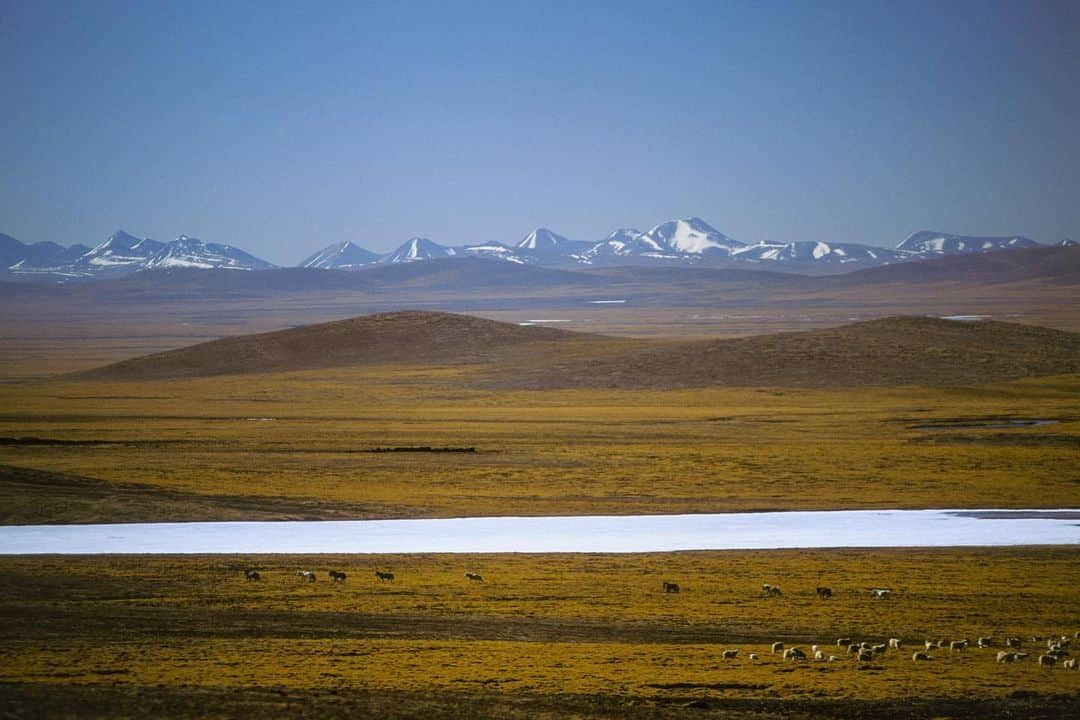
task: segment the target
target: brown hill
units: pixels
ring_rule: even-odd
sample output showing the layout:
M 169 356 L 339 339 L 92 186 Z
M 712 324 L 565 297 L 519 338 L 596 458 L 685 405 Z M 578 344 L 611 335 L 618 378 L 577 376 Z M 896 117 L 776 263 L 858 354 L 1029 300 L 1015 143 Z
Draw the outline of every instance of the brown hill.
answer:
M 918 385 L 931 386 L 974 385 L 1028 377 L 1080 372 L 1080 334 L 1003 322 L 963 322 L 920 317 L 894 317 L 827 329 L 796 333 L 782 333 L 734 339 L 656 343 L 619 348 L 615 353 L 563 364 L 558 367 L 519 368 L 519 372 L 498 378 L 500 385 L 529 388 L 629 388 L 660 389 L 715 386 L 784 386 L 813 387 Z
M 75 377 L 90 379 L 150 379 L 274 372 L 372 364 L 441 365 L 496 361 L 505 353 L 518 347 L 536 343 L 571 347 L 577 343 L 612 342 L 609 338 L 536 326 L 522 326 L 455 314 L 407 311 L 377 314 L 267 333 L 225 338 L 188 347 L 127 360 L 81 373 Z

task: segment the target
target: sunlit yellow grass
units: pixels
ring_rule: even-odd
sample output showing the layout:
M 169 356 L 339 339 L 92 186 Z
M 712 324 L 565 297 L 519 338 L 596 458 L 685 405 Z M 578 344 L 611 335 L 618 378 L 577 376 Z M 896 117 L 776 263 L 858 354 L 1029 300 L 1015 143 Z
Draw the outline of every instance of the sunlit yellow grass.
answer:
M 1080 505 L 1078 442 L 1080 429 L 1080 377 L 1059 377 L 974 389 L 865 388 L 849 390 L 733 389 L 657 392 L 504 392 L 466 387 L 462 368 L 360 368 L 306 373 L 145 383 L 58 383 L 0 388 L 0 436 L 136 441 L 122 446 L 0 446 L 0 462 L 205 494 L 273 495 L 367 504 L 369 516 L 419 516 L 687 512 L 787 508 L 1017 506 Z M 912 424 L 989 416 L 1057 419 L 1057 425 L 1004 430 L 916 430 Z M 364 454 L 365 448 L 423 446 L 476 448 L 476 454 Z
M 1070 579 L 1080 576 L 1080 560 L 1070 548 L 985 550 L 712 552 L 638 555 L 493 555 L 257 557 L 4 558 L 0 566 L 13 590 L 0 604 L 0 619 L 31 610 L 46 630 L 10 626 L 0 645 L 0 681 L 318 688 L 348 687 L 393 690 L 486 690 L 499 692 L 617 694 L 639 697 L 686 693 L 725 697 L 847 698 L 1002 697 L 1019 690 L 1048 694 L 1080 692 L 1080 673 L 1034 663 L 1040 643 L 1026 642 L 1033 657 L 1014 665 L 996 665 L 995 649 L 938 650 L 932 663 L 913 664 L 910 653 L 927 637 L 947 639 L 1069 634 L 1080 628 L 1080 608 Z M 859 663 L 834 644 L 838 635 L 880 642 L 899 636 L 906 645 L 868 663 Z M 785 663 L 767 647 L 775 639 L 807 649 L 815 642 L 840 659 L 833 663 Z M 163 625 L 139 629 L 124 618 L 128 609 L 161 614 Z M 871 599 L 866 591 L 872 585 L 890 585 L 897 595 L 885 601 Z M 348 571 L 348 583 L 334 586 L 325 580 L 328 567 Z M 398 577 L 393 584 L 375 581 L 373 568 L 391 568 Z M 759 588 L 765 580 L 785 589 L 782 598 L 764 597 Z M 826 582 L 837 593 L 832 600 L 817 600 L 812 588 Z M 243 612 L 255 610 L 264 618 L 237 636 L 232 625 L 253 622 Z M 106 620 L 105 629 L 89 630 L 76 620 L 87 615 Z M 312 585 L 294 575 L 299 567 L 315 569 L 321 578 Z M 676 596 L 659 590 L 664 578 L 679 581 L 683 591 Z M 241 576 L 245 567 L 259 567 L 264 580 L 251 584 Z M 483 572 L 485 583 L 471 583 L 462 576 L 466 570 Z M 721 660 L 722 649 L 740 649 L 736 660 Z M 390 622 L 369 626 L 364 618 L 390 618 Z M 434 632 L 428 621 L 443 621 Z

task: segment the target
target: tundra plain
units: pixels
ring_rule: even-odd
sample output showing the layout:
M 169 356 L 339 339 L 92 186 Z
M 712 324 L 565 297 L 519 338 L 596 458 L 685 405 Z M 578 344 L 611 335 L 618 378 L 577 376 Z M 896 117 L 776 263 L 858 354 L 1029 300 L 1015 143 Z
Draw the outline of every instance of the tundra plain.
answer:
M 1080 712 L 1080 673 L 1033 662 L 1047 637 L 1080 632 L 1080 559 L 1074 548 L 697 552 L 640 555 L 0 557 L 0 708 L 6 716 L 141 717 L 357 716 L 406 717 L 1062 717 Z M 400 518 L 499 515 L 636 514 L 806 509 L 972 507 L 1080 507 L 1080 377 L 1067 366 L 1052 372 L 1075 340 L 992 327 L 994 341 L 1054 342 L 1030 365 L 1009 354 L 995 382 L 934 382 L 931 376 L 887 384 L 780 382 L 679 387 L 536 387 L 504 380 L 550 361 L 577 372 L 594 360 L 609 375 L 611 354 L 643 348 L 643 338 L 667 338 L 664 322 L 687 311 L 661 308 L 646 312 L 589 310 L 624 337 L 563 345 L 564 355 L 527 344 L 502 354 L 442 357 L 418 350 L 417 359 L 200 377 L 40 377 L 40 367 L 73 371 L 205 339 L 150 335 L 149 325 L 116 326 L 138 341 L 113 345 L 87 335 L 69 344 L 64 326 L 20 324 L 0 392 L 0 523 L 17 524 L 190 520 Z M 930 663 L 910 660 L 925 639 L 974 639 L 992 635 L 995 648 L 933 651 Z M 861 663 L 835 644 L 840 636 L 880 643 L 897 636 L 903 646 Z M 836 662 L 783 662 L 768 646 L 776 641 L 839 656 Z M 1001 666 L 994 657 L 1007 636 L 1023 637 L 1031 657 Z M 939 360 L 958 363 L 985 351 L 981 342 L 953 347 Z M 1076 308 L 1045 302 L 1061 329 L 1073 328 Z M 830 324 L 835 308 L 789 330 Z M 805 358 L 821 363 L 817 342 L 850 335 L 816 337 Z M 906 347 L 891 335 L 877 338 L 881 348 Z M 780 585 L 782 597 L 765 596 L 761 583 Z M 697 330 L 674 332 L 680 344 L 698 338 Z M 330 583 L 329 569 L 347 572 L 345 584 Z M 871 587 L 892 588 L 888 599 L 871 598 Z M 315 570 L 317 582 L 302 582 L 296 571 Z M 394 572 L 394 582 L 378 582 L 374 570 Z M 25 351 L 32 336 L 44 364 Z M 815 596 L 818 585 L 832 587 L 832 599 Z M 664 581 L 679 583 L 681 593 L 663 593 Z M 246 321 L 241 311 L 235 325 L 277 330 Z

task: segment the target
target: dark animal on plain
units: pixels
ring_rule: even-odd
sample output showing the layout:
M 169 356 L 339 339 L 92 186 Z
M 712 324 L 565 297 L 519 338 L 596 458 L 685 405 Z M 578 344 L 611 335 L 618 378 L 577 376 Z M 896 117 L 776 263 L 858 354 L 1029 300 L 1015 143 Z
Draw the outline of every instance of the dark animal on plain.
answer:
M 483 582 L 484 580 L 481 574 L 473 572 L 466 572 L 465 577 L 469 580 L 475 582 Z
M 394 574 L 391 572 L 385 572 L 377 570 L 376 569 L 375 574 L 379 581 L 389 582 L 393 582 L 395 578 Z
M 793 661 L 807 660 L 807 655 L 803 650 L 797 647 L 793 647 L 784 651 L 783 656 L 783 660 L 786 661 L 790 660 Z
M 330 570 L 329 575 L 332 582 L 344 583 L 347 577 L 346 573 L 334 570 Z
M 676 583 L 664 581 L 663 584 L 663 591 L 666 593 L 680 593 L 680 586 Z
M 261 580 L 261 576 L 259 572 L 253 569 L 245 570 L 245 576 L 246 580 L 251 581 L 257 581 Z
M 818 586 L 815 591 L 818 598 L 822 599 L 826 599 L 831 598 L 833 594 L 832 590 L 828 587 Z
M 769 591 L 770 596 L 775 597 L 779 597 L 783 595 L 780 587 L 776 586 L 772 586 Z

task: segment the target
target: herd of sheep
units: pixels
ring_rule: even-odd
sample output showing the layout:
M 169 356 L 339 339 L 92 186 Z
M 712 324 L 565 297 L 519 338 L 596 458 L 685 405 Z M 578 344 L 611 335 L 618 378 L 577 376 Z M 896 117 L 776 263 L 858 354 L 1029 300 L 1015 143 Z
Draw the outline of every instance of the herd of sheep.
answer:
M 1077 659 L 1070 657 L 1069 649 L 1074 639 L 1080 640 L 1080 630 L 1071 637 L 1064 635 L 1047 638 L 1036 636 L 1030 638 L 1030 642 L 1035 644 L 1046 643 L 1046 650 L 1035 654 L 1035 662 L 1043 666 L 1053 666 L 1059 663 L 1067 670 L 1079 670 Z M 861 663 L 870 662 L 890 649 L 900 651 L 903 644 L 901 638 L 889 638 L 886 643 L 856 642 L 846 636 L 836 639 L 836 646 L 842 649 L 844 654 L 853 656 Z M 808 652 L 799 647 L 786 647 L 782 641 L 771 643 L 770 649 L 773 654 L 781 654 L 784 661 L 801 661 L 836 662 L 840 660 L 840 655 L 827 653 L 818 645 L 812 645 Z M 927 662 L 936 659 L 929 652 L 936 649 L 946 649 L 950 652 L 963 652 L 971 644 L 969 639 L 956 640 L 928 639 L 922 643 L 923 650 L 915 651 L 911 657 L 913 662 Z M 997 651 L 996 662 L 1002 664 L 1018 662 L 1030 657 L 1032 653 L 1021 651 L 1025 644 L 1023 639 L 1018 637 L 1007 637 L 1002 645 L 1010 649 Z M 869 596 L 876 599 L 887 599 L 894 593 L 890 588 L 874 588 L 869 589 Z M 977 638 L 975 645 L 979 648 L 996 648 L 999 644 L 991 635 Z M 770 598 L 784 595 L 779 587 L 765 582 L 762 586 L 762 593 Z M 832 589 L 827 587 L 816 587 L 815 592 L 820 599 L 832 598 Z M 724 649 L 721 654 L 722 659 L 733 660 L 737 658 L 740 651 L 736 649 Z M 760 661 L 759 653 L 748 653 L 749 661 Z M 664 582 L 664 591 L 669 592 L 669 586 L 679 587 L 673 583 Z
M 1005 648 L 996 653 L 996 663 L 1003 664 L 1019 662 L 1033 655 L 1040 666 L 1053 666 L 1059 664 L 1066 669 L 1079 670 L 1077 659 L 1069 656 L 1072 640 L 1080 640 L 1080 630 L 1072 637 L 1064 635 L 1047 638 L 1036 636 L 1027 641 L 1036 644 L 1047 643 L 1045 652 L 1034 653 L 1021 651 L 1026 642 L 1020 637 L 1008 637 L 1001 643 Z M 901 638 L 891 637 L 884 643 L 874 643 L 867 641 L 855 641 L 851 638 L 841 637 L 836 640 L 837 652 L 852 656 L 860 663 L 870 662 L 890 650 L 900 651 L 904 643 Z M 807 651 L 799 647 L 786 647 L 783 641 L 776 641 L 770 647 L 772 654 L 781 654 L 784 661 L 838 662 L 841 655 L 828 653 L 816 643 Z M 927 662 L 936 659 L 929 653 L 934 650 L 947 650 L 952 653 L 965 651 L 971 644 L 970 640 L 927 639 L 922 644 L 922 648 L 911 655 L 912 662 Z M 883 600 L 893 596 L 893 589 L 876 587 L 868 589 L 870 597 Z M 993 648 L 1000 645 L 992 636 L 977 637 L 976 648 Z M 780 597 L 784 594 L 779 586 L 764 583 L 761 590 L 767 597 Z M 834 595 L 831 587 L 815 587 L 815 593 L 819 599 L 829 599 Z M 316 573 L 309 570 L 297 570 L 296 575 L 306 582 L 316 582 Z M 391 572 L 376 570 L 374 575 L 381 582 L 393 582 L 396 576 Z M 345 583 L 346 573 L 331 569 L 328 574 L 331 582 Z M 664 593 L 680 593 L 680 587 L 676 582 L 664 581 L 662 587 Z M 724 649 L 721 654 L 723 660 L 734 660 L 738 658 L 740 649 Z M 245 570 L 245 578 L 250 581 L 258 581 L 262 578 L 256 569 Z M 481 574 L 467 571 L 463 576 L 471 582 L 484 582 Z M 746 657 L 751 661 L 760 661 L 760 654 L 751 652 Z
M 1029 642 L 1036 643 L 1046 642 L 1047 650 L 1037 656 L 1036 662 L 1040 665 L 1051 666 L 1060 663 L 1065 669 L 1078 670 L 1077 658 L 1068 657 L 1072 639 L 1080 639 L 1080 630 L 1073 637 L 1063 636 L 1050 638 L 1032 637 Z M 853 656 L 861 663 L 869 662 L 891 650 L 900 651 L 904 642 L 899 638 L 889 638 L 887 643 L 855 642 L 850 638 L 843 637 L 836 640 L 839 653 Z M 815 644 L 807 651 L 799 647 L 785 647 L 785 642 L 777 641 L 770 645 L 771 654 L 781 654 L 784 661 L 802 661 L 835 662 L 841 660 L 840 655 L 827 653 L 821 646 Z M 935 660 L 929 651 L 936 648 L 947 649 L 951 652 L 962 652 L 970 646 L 969 639 L 951 641 L 943 640 L 926 640 L 923 644 L 924 650 L 915 651 L 912 655 L 912 662 L 922 662 Z M 1029 657 L 1031 653 L 1014 650 L 1000 650 L 996 657 L 998 664 L 1017 662 Z M 998 645 L 993 637 L 980 637 L 975 645 L 980 648 L 991 648 Z M 724 649 L 721 654 L 723 660 L 734 660 L 739 656 L 740 649 Z M 1010 648 L 1022 648 L 1024 643 L 1021 638 L 1012 637 L 1005 639 L 1005 645 Z M 759 653 L 748 653 L 749 661 L 760 661 Z

